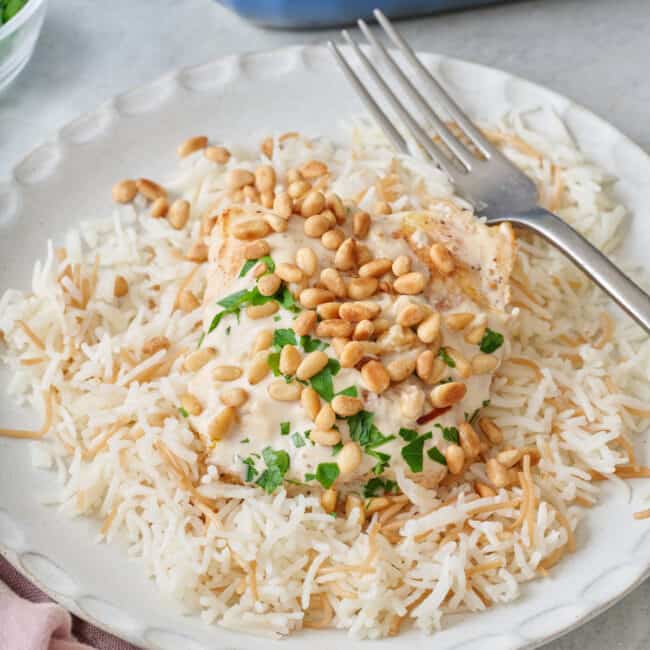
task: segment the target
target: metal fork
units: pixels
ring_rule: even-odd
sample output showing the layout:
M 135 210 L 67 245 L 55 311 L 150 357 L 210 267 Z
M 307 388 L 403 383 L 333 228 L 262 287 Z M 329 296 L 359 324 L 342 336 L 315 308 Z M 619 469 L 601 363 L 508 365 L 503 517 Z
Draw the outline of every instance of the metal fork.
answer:
M 479 158 L 454 135 L 420 92 L 406 76 L 393 57 L 377 39 L 362 19 L 358 24 L 376 57 L 398 82 L 399 87 L 421 114 L 436 130 L 446 149 L 436 143 L 412 115 L 346 30 L 342 33 L 368 74 L 403 125 L 431 162 L 437 164 L 451 179 L 460 193 L 475 206 L 478 213 L 486 218 L 488 224 L 507 222 L 534 232 L 553 244 L 581 269 L 649 333 L 650 331 L 650 296 L 634 283 L 603 254 L 563 220 L 538 205 L 538 195 L 534 183 L 522 172 L 507 160 L 485 137 L 419 60 L 411 48 L 396 31 L 381 11 L 375 10 L 374 15 L 386 34 L 414 69 L 418 79 L 483 156 Z M 329 40 L 328 45 L 345 75 L 395 148 L 404 153 L 409 153 L 408 144 L 350 66 L 335 43 Z

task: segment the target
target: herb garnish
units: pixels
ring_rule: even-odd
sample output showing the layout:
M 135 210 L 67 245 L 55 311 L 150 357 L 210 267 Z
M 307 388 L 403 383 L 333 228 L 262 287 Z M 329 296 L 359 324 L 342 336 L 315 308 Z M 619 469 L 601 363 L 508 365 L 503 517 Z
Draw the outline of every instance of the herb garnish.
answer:
M 285 450 L 274 451 L 271 447 L 267 447 L 262 451 L 262 456 L 266 464 L 266 468 L 258 478 L 256 483 L 269 494 L 272 494 L 281 484 L 285 475 L 289 468 L 290 464 L 290 459 L 288 454 Z
M 304 335 L 300 337 L 300 344 L 304 351 L 308 353 L 317 350 L 323 350 L 329 346 L 328 343 L 319 339 L 313 338 L 309 335 Z
M 335 463 L 321 463 L 317 466 L 315 477 L 324 488 L 329 489 L 338 477 L 340 472 L 339 466 Z
M 446 347 L 441 347 L 438 354 L 438 357 L 441 358 L 448 367 L 455 368 L 456 364 L 454 360 L 447 352 Z
M 399 433 L 400 437 L 406 441 L 409 442 L 417 438 L 419 434 L 415 430 L 404 428 L 400 428 Z
M 487 328 L 481 340 L 479 346 L 482 353 L 491 353 L 501 347 L 504 341 L 504 336 L 500 333 Z
M 336 393 L 336 395 L 341 395 L 353 397 L 358 397 L 358 390 L 356 386 L 352 385 Z
M 355 441 L 364 449 L 365 453 L 378 460 L 378 463 L 374 466 L 373 471 L 376 475 L 381 474 L 387 466 L 391 458 L 389 454 L 377 451 L 376 448 L 394 439 L 393 435 L 387 436 L 380 432 L 373 422 L 374 414 L 363 410 L 355 415 L 347 418 L 347 422 L 349 427 L 350 437 Z
M 275 330 L 273 336 L 273 345 L 281 350 L 284 346 L 290 344 L 295 346 L 297 342 L 295 333 L 293 329 L 289 328 L 281 328 Z
M 343 447 L 343 442 L 340 441 L 340 442 L 335 445 L 332 446 L 332 456 L 336 456 L 341 450 Z
M 247 260 L 244 264 L 240 272 L 239 277 L 244 277 L 258 262 L 262 262 L 266 265 L 267 269 L 267 273 L 273 273 L 275 270 L 275 263 L 269 255 L 267 255 L 257 259 Z
M 300 433 L 296 432 L 294 432 L 291 437 L 291 439 L 293 443 L 296 448 L 304 447 L 306 444 L 305 440 L 301 435 Z
M 431 460 L 443 465 L 448 465 L 445 457 L 436 446 L 434 446 L 426 452 Z
M 241 439 L 240 444 L 250 443 L 250 439 L 248 438 L 246 438 L 242 440 Z
M 364 498 L 370 498 L 380 496 L 379 492 L 385 494 L 397 493 L 398 489 L 398 486 L 396 482 L 389 479 L 383 479 L 380 477 L 373 477 L 364 485 L 363 492 Z
M 310 382 L 313 389 L 324 399 L 330 403 L 334 396 L 333 378 L 339 371 L 341 366 L 337 360 L 330 358 L 325 368 L 311 378 Z
M 288 435 L 290 431 L 290 422 L 286 421 L 280 423 L 280 427 L 281 435 Z
M 468 413 L 465 413 L 465 419 L 472 425 L 474 425 L 482 408 L 489 406 L 491 400 L 487 399 L 482 402 L 482 406 L 478 408 L 468 417 Z
M 401 454 L 403 458 L 413 472 L 421 472 L 423 468 L 423 454 L 424 442 L 432 437 L 432 433 L 428 432 L 415 438 L 401 449 Z
M 181 406 L 178 410 L 179 410 L 180 414 L 185 418 L 189 417 L 189 413 L 188 412 L 185 408 Z
M 253 458 L 249 456 L 242 461 L 247 467 L 245 480 L 248 482 L 252 482 L 257 475 L 257 471 L 255 466 L 255 462 Z
M 452 426 L 450 427 L 444 427 L 437 422 L 434 426 L 440 429 L 442 433 L 444 439 L 455 444 L 459 444 L 459 432 L 457 428 Z

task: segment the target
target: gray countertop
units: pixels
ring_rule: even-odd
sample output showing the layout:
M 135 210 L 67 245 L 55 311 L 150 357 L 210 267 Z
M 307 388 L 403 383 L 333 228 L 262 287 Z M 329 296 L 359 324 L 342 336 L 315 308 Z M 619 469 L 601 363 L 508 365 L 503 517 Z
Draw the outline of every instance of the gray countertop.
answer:
M 0 179 L 7 176 L 17 160 L 72 118 L 91 109 L 121 91 L 153 79 L 177 66 L 210 60 L 226 54 L 322 40 L 335 32 L 263 31 L 247 24 L 209 0 L 52 0 L 33 60 L 15 83 L 0 98 Z M 650 84 L 647 72 L 650 61 L 650 0 L 528 0 L 400 23 L 400 29 L 415 47 L 495 66 L 555 89 L 603 116 L 650 152 Z M 650 648 L 650 580 L 621 602 L 583 627 L 545 646 L 546 650 L 638 650 Z

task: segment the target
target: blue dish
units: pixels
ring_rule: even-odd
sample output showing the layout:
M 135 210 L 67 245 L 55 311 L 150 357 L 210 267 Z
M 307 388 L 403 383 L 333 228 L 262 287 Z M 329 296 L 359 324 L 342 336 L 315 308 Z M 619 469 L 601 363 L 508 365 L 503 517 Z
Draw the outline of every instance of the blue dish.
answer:
M 277 28 L 319 28 L 352 23 L 358 18 L 371 18 L 373 9 L 380 8 L 388 17 L 395 18 L 407 17 L 488 4 L 494 4 L 496 0 L 218 0 L 224 5 L 244 18 L 261 26 Z

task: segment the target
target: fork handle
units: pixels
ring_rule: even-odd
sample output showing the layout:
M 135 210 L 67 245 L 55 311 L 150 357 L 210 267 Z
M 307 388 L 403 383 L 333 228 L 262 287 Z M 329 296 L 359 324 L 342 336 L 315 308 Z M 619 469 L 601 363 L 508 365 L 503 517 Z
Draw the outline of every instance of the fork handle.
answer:
M 542 208 L 536 208 L 528 212 L 509 217 L 503 220 L 533 231 L 541 236 L 560 250 L 580 268 L 626 312 L 650 334 L 650 296 L 627 276 L 605 255 L 568 224 L 552 213 Z

